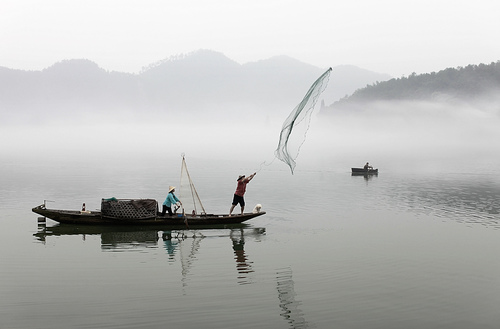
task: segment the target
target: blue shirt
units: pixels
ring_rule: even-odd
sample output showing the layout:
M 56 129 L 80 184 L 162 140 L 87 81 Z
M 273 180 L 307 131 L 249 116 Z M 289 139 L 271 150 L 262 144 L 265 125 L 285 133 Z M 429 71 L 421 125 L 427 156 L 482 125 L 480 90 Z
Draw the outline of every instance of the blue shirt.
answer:
M 174 204 L 180 201 L 175 195 L 172 191 L 171 193 L 168 194 L 168 195 L 163 203 L 164 206 L 171 207 L 173 203 Z

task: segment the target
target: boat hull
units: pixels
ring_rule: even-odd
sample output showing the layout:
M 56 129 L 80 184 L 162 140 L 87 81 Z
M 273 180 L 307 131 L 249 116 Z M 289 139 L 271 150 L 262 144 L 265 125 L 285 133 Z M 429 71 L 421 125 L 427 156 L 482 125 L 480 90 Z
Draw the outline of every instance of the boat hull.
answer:
M 169 226 L 201 226 L 208 227 L 212 225 L 237 224 L 242 223 L 248 220 L 265 214 L 267 212 L 249 213 L 245 213 L 241 215 L 213 214 L 195 215 L 186 215 L 164 216 L 158 215 L 153 218 L 143 219 L 123 219 L 109 218 L 102 216 L 100 211 L 86 211 L 88 212 L 68 210 L 48 209 L 43 205 L 32 208 L 33 212 L 57 222 L 67 224 L 90 225 L 100 225 L 129 226 L 133 225 L 140 226 L 154 226 L 158 225 Z
M 355 168 L 351 168 L 353 176 L 354 175 L 377 175 L 378 173 L 378 169 L 373 169 Z

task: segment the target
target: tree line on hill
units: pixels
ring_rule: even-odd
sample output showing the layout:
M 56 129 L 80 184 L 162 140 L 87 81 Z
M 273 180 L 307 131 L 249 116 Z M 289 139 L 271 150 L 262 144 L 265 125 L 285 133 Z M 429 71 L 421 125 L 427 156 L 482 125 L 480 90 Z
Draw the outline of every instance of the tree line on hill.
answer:
M 369 102 L 382 101 L 445 101 L 453 100 L 466 101 L 475 101 L 492 95 L 500 90 L 500 61 L 489 64 L 469 65 L 465 67 L 449 68 L 440 71 L 418 75 L 414 73 L 407 77 L 395 78 L 381 82 L 377 82 L 355 91 L 352 95 L 344 97 L 325 109 L 327 110 L 347 108 L 351 108 L 357 104 L 365 104 Z

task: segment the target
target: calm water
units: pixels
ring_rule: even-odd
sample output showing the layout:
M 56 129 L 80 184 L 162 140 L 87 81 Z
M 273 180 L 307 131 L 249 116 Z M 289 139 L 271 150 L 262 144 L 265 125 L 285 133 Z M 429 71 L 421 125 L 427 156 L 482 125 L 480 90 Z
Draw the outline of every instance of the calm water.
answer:
M 50 220 L 42 227 L 30 209 L 48 199 L 50 207 L 78 209 L 84 201 L 89 209 L 98 208 L 101 197 L 147 197 L 164 200 L 166 186 L 179 184 L 180 158 L 167 163 L 145 158 L 143 163 L 119 162 L 115 163 L 15 161 L 1 162 L 0 217 L 3 228 L 0 232 L 0 328 L 257 328 L 498 328 L 500 296 L 500 179 L 493 168 L 475 174 L 472 170 L 408 174 L 381 170 L 377 178 L 352 177 L 348 168 L 299 170 L 293 176 L 282 166 L 263 168 L 247 188 L 248 209 L 260 202 L 267 214 L 239 227 L 209 230 L 132 229 L 59 226 Z M 228 212 L 237 174 L 255 171 L 238 162 L 209 162 L 187 158 L 190 172 L 208 212 Z

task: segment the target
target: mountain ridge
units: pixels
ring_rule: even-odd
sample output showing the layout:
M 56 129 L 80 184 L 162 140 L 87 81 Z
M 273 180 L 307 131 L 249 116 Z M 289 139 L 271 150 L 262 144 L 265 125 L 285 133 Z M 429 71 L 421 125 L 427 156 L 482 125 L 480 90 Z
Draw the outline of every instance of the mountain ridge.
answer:
M 206 116 L 220 114 L 241 117 L 263 113 L 281 116 L 291 110 L 301 99 L 310 86 L 326 69 L 316 67 L 286 56 L 277 56 L 255 62 L 239 64 L 220 53 L 208 50 L 199 50 L 186 55 L 161 60 L 146 67 L 138 74 L 111 71 L 107 71 L 88 59 L 69 59 L 58 62 L 40 71 L 26 71 L 0 67 L 0 117 L 4 122 L 15 121 L 42 121 L 53 117 L 62 119 L 82 115 L 98 117 L 104 115 L 143 115 L 147 113 L 154 115 L 173 115 L 186 114 Z M 331 77 L 334 87 L 326 90 L 321 97 L 330 103 L 365 84 L 388 78 L 390 76 L 352 67 L 345 72 L 345 68 L 339 67 L 341 77 L 336 75 L 334 66 Z

